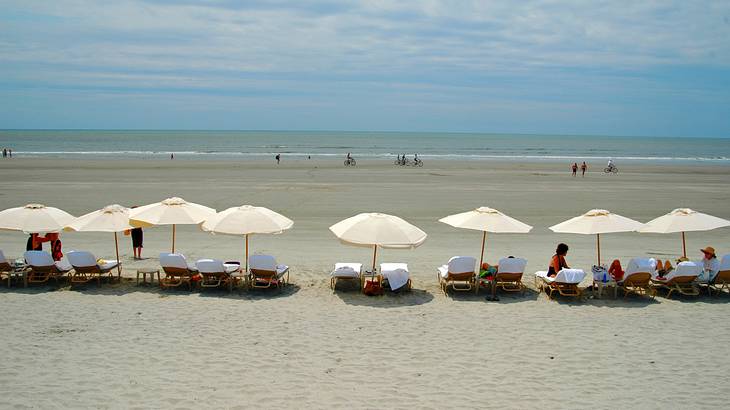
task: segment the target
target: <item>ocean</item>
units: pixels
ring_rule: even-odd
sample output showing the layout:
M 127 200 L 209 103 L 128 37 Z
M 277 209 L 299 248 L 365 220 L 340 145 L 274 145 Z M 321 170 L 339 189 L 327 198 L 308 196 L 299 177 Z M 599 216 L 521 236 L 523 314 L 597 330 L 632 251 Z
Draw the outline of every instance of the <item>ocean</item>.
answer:
M 484 134 L 468 133 L 437 133 L 305 131 L 201 131 L 47 130 L 1 130 L 0 135 L 0 148 L 11 148 L 16 157 L 44 157 L 126 159 L 162 158 L 174 153 L 177 158 L 194 160 L 215 158 L 238 159 L 271 157 L 277 153 L 285 157 L 344 157 L 349 151 L 355 158 L 395 158 L 397 154 L 417 155 L 424 159 L 468 160 L 602 161 L 611 158 L 617 161 L 688 162 L 730 164 L 730 138 L 615 137 L 611 136 Z

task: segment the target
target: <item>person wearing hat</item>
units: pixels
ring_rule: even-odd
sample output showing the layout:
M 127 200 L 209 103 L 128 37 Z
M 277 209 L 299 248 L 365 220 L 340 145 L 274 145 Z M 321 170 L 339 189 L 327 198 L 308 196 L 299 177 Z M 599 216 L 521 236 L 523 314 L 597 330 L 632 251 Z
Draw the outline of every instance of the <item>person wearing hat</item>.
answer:
M 704 255 L 703 260 L 703 276 L 707 278 L 708 282 L 712 282 L 719 271 L 720 265 L 720 261 L 717 259 L 714 248 L 708 245 L 705 249 L 701 249 L 701 251 Z

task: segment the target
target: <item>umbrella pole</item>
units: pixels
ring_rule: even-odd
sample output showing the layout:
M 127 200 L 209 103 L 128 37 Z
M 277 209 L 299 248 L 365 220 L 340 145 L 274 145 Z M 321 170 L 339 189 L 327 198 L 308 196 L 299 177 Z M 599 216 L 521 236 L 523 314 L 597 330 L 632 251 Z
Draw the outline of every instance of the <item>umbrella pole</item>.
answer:
M 682 235 L 682 239 L 683 253 L 683 257 L 686 258 L 686 244 L 685 237 L 685 233 L 683 230 Z
M 598 266 L 601 266 L 601 262 L 600 245 L 600 234 L 598 234 L 596 235 L 597 241 L 597 252 Z
M 119 260 L 119 256 L 118 241 L 117 232 L 114 232 L 114 236 L 115 244 L 117 265 L 118 275 L 118 279 L 120 279 L 121 275 L 121 265 Z
M 175 251 L 175 224 L 173 224 L 172 227 L 172 249 L 171 253 L 174 253 Z
M 248 265 L 249 245 L 249 236 L 247 233 L 245 236 L 245 274 L 249 273 L 248 272 Z
M 371 279 L 373 279 L 374 281 L 375 273 L 376 258 L 377 252 L 377 245 L 374 245 L 374 249 L 372 267 L 372 274 Z
M 486 237 L 486 231 L 483 231 L 483 237 L 481 250 L 481 254 L 479 266 L 478 269 L 480 273 L 482 266 L 484 257 L 484 253 Z

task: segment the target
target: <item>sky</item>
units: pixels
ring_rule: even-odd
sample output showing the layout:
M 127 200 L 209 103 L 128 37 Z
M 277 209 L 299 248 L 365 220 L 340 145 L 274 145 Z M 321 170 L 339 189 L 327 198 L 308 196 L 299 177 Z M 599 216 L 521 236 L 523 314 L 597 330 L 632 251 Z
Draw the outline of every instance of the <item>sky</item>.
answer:
M 392 1 L 306 0 L 288 1 L 171 0 L 55 1 L 0 0 L 0 130 L 17 128 L 318 130 L 407 131 L 730 137 L 730 1 L 598 1 Z

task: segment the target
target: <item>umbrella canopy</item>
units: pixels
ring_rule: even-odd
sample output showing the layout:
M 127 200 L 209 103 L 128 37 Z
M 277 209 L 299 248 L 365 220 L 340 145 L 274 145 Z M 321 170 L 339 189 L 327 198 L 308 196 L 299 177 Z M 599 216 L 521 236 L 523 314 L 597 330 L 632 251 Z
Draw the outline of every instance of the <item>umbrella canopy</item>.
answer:
M 479 270 L 483 263 L 486 237 L 486 232 L 499 233 L 529 233 L 532 227 L 506 215 L 495 209 L 487 207 L 481 207 L 474 210 L 452 215 L 439 219 L 440 222 L 459 228 L 482 231 L 483 233 Z M 492 286 L 492 298 L 495 299 L 496 287 Z M 478 293 L 478 285 L 476 290 Z
M 129 217 L 130 209 L 117 204 L 113 204 L 96 211 L 87 214 L 77 218 L 64 228 L 68 231 L 93 232 L 113 232 L 114 236 L 117 262 L 119 262 L 119 253 L 117 233 L 125 230 L 132 229 L 129 223 Z M 118 264 L 118 274 L 121 275 L 121 264 Z
M 643 233 L 673 233 L 682 232 L 683 254 L 686 258 L 686 251 L 685 232 L 698 231 L 706 231 L 724 227 L 730 226 L 730 221 L 710 215 L 698 212 L 688 208 L 678 208 L 665 215 L 650 221 L 643 226 L 639 231 Z
M 600 234 L 636 231 L 644 225 L 639 222 L 605 210 L 597 209 L 593 209 L 580 216 L 572 218 L 549 228 L 554 232 L 559 233 L 590 234 L 597 234 L 597 243 L 598 265 L 600 265 Z
M 242 206 L 229 208 L 212 216 L 204 221 L 201 227 L 204 231 L 229 235 L 241 235 L 245 236 L 245 260 L 246 272 L 248 267 L 248 262 L 249 234 L 278 234 L 293 227 L 293 221 L 286 217 L 267 208 L 248 205 Z
M 440 222 L 459 228 L 476 230 L 485 232 L 500 233 L 529 233 L 533 226 L 528 225 L 506 215 L 495 209 L 487 207 L 481 207 L 474 210 L 452 215 L 439 219 Z
M 172 197 L 159 202 L 132 209 L 130 211 L 130 224 L 136 227 L 140 227 L 160 225 L 172 225 L 172 251 L 174 254 L 175 246 L 175 226 L 179 224 L 198 224 L 211 217 L 215 214 L 215 209 L 210 208 L 202 205 L 188 202 L 181 198 L 177 197 Z
M 76 218 L 64 228 L 69 231 L 104 232 L 121 232 L 133 228 L 129 223 L 129 217 L 130 209 L 116 204 L 105 206 L 101 209 Z
M 57 232 L 63 229 L 66 225 L 74 220 L 73 216 L 60 209 L 46 206 L 41 204 L 28 204 L 22 207 L 6 209 L 0 212 L 0 229 L 18 231 L 22 231 L 26 233 L 53 232 Z
M 359 246 L 373 247 L 373 273 L 375 269 L 377 247 L 401 249 L 411 249 L 421 245 L 427 239 L 427 234 L 417 227 L 396 216 L 379 213 L 362 213 L 333 224 L 329 229 L 342 243 Z

